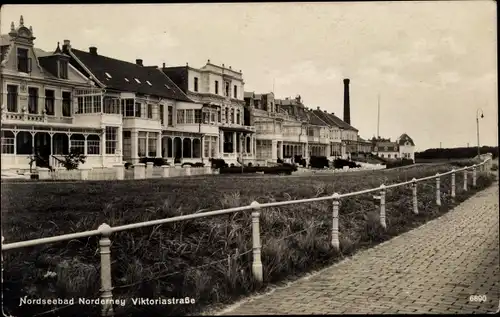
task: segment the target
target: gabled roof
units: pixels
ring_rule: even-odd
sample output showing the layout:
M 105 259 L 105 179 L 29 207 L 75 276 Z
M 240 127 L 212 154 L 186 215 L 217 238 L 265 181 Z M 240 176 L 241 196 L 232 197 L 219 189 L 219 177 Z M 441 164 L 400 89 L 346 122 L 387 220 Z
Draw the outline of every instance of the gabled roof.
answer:
M 309 112 L 311 113 L 310 120 L 310 124 L 312 124 L 322 126 L 330 126 L 331 124 L 328 119 L 324 118 L 323 113 L 321 110 L 313 110 Z
M 404 133 L 399 137 L 398 142 L 398 144 L 401 145 L 405 145 L 406 142 L 408 142 L 413 146 L 415 146 L 414 141 L 405 133 Z
M 349 130 L 358 131 L 358 130 L 335 115 L 333 114 L 327 114 L 336 125 L 346 130 Z
M 107 87 L 121 91 L 128 92 L 132 92 L 177 100 L 181 101 L 192 102 L 173 81 L 158 68 L 145 67 L 132 63 L 120 60 L 75 49 L 71 49 L 71 53 L 87 67 L 97 79 Z

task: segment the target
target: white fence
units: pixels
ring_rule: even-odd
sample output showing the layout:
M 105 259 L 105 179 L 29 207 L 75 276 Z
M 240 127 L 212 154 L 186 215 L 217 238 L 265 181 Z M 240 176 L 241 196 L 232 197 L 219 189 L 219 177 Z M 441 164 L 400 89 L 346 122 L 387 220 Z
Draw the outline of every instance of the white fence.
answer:
M 177 166 L 173 167 L 167 166 L 154 167 L 152 163 L 146 164 L 136 164 L 130 169 L 125 169 L 124 164 L 118 164 L 111 168 L 96 168 L 92 169 L 84 168 L 74 170 L 56 169 L 52 172 L 47 168 L 37 168 L 40 181 L 41 180 L 112 180 L 135 179 L 141 179 L 162 178 L 197 175 L 209 175 L 215 173 L 211 167 L 198 167 L 184 166 L 186 167 Z
M 3 263 L 3 252 L 10 250 L 57 242 L 65 241 L 98 235 L 102 236 L 99 243 L 100 250 L 101 298 L 102 307 L 101 316 L 114 316 L 112 285 L 110 239 L 112 233 L 146 227 L 206 217 L 224 215 L 244 211 L 252 211 L 252 244 L 253 254 L 252 269 L 253 275 L 257 282 L 263 282 L 263 268 L 261 258 L 261 243 L 259 219 L 260 215 L 266 208 L 322 201 L 332 201 L 332 206 L 330 234 L 330 242 L 332 249 L 340 250 L 339 233 L 339 203 L 343 198 L 372 193 L 379 194 L 372 197 L 379 203 L 379 220 L 382 227 L 387 229 L 386 218 L 386 191 L 392 188 L 410 185 L 412 190 L 413 214 L 419 214 L 417 190 L 418 184 L 427 181 L 434 181 L 436 189 L 436 205 L 441 206 L 441 180 L 451 175 L 451 198 L 456 199 L 456 186 L 455 181 L 456 173 L 463 172 L 464 176 L 463 187 L 464 192 L 468 190 L 468 173 L 472 169 L 472 187 L 476 186 L 478 168 L 487 171 L 491 171 L 491 154 L 487 159 L 479 164 L 462 168 L 457 170 L 454 169 L 448 172 L 405 182 L 388 185 L 382 184 L 377 188 L 342 194 L 336 193 L 332 195 L 307 199 L 274 202 L 261 204 L 255 201 L 246 206 L 186 215 L 137 223 L 113 227 L 104 223 L 95 230 L 18 242 L 3 244 L 4 240 L 2 235 L 2 265 Z

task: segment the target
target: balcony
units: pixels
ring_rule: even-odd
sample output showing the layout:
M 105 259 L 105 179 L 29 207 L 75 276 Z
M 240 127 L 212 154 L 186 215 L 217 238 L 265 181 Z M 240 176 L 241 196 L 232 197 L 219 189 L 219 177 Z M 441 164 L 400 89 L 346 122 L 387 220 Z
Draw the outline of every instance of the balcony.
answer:
M 230 123 L 223 123 L 219 126 L 222 128 L 235 129 L 248 131 L 252 132 L 256 132 L 256 127 L 254 126 L 247 126 L 238 124 Z
M 44 114 L 33 114 L 25 112 L 21 113 L 2 112 L 2 121 L 7 121 L 31 123 L 37 123 L 68 124 L 73 124 L 73 117 L 51 116 Z

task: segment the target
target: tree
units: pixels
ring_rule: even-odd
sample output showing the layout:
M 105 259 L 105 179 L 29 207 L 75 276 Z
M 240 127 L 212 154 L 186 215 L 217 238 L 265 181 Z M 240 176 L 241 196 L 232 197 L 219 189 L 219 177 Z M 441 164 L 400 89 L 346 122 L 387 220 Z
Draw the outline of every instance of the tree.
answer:
M 78 168 L 79 164 L 84 164 L 86 160 L 86 156 L 81 153 L 80 151 L 76 151 L 72 149 L 69 154 L 64 156 L 64 159 L 60 161 L 64 167 L 68 170 L 73 170 Z

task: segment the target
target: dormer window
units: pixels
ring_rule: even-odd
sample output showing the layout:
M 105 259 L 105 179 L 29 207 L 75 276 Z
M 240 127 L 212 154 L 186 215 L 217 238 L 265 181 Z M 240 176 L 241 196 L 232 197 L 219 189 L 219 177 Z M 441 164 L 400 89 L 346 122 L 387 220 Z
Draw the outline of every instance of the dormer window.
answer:
M 140 84 L 142 83 L 136 78 L 134 78 L 137 83 Z
M 105 74 L 108 79 L 111 79 L 113 77 L 108 73 L 106 72 Z
M 148 81 L 145 82 L 150 86 L 152 86 L 152 84 Z
M 170 89 L 170 87 L 166 84 L 163 85 L 168 89 Z
M 64 79 L 68 79 L 68 61 L 60 60 L 59 63 L 59 78 Z
M 128 82 L 130 81 L 126 78 L 124 78 L 126 82 Z
M 19 72 L 28 73 L 32 72 L 31 71 L 31 58 L 28 58 L 28 49 L 18 48 L 17 51 L 17 67 Z

